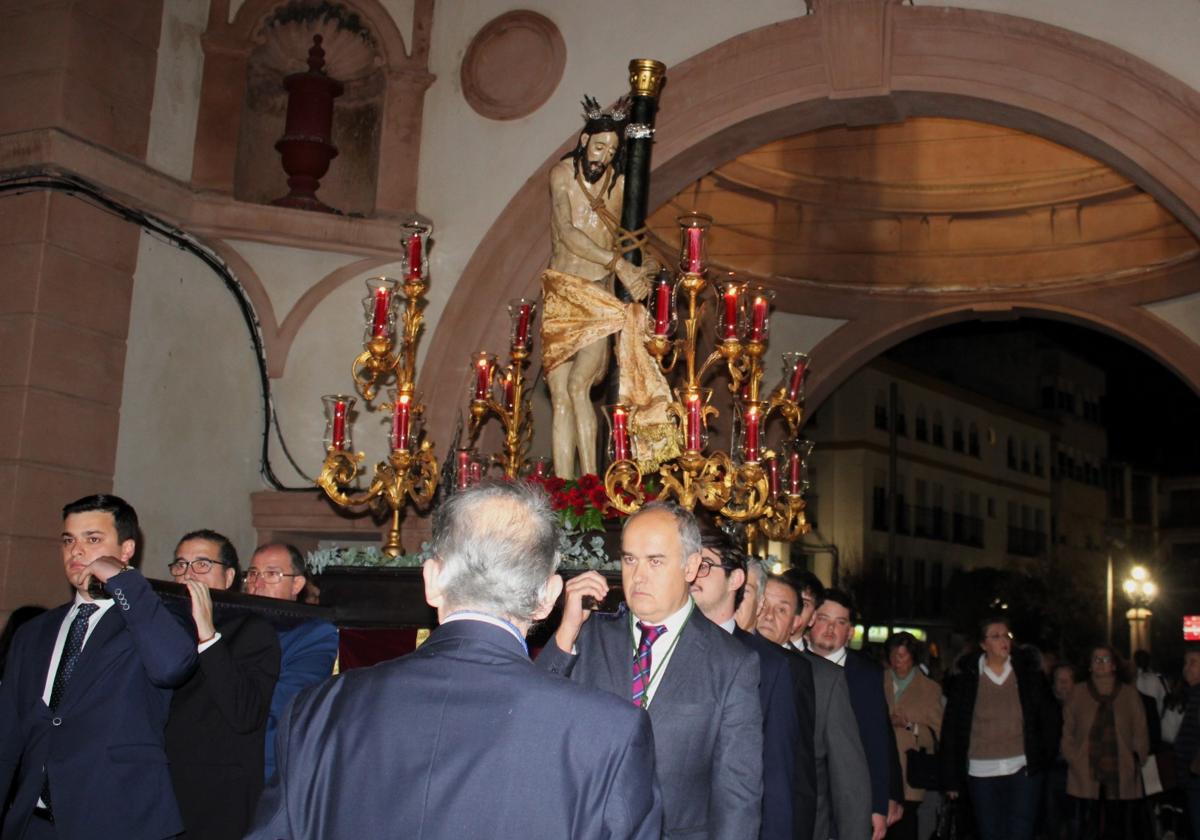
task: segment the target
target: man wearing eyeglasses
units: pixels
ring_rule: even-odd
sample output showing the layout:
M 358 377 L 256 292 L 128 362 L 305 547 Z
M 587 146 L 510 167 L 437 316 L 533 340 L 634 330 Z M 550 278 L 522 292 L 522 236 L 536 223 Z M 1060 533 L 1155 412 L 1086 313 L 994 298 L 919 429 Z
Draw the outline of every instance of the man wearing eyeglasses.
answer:
M 702 521 L 702 549 L 700 565 L 690 590 L 697 607 L 712 622 L 741 641 L 758 655 L 760 667 L 759 692 L 763 715 L 763 804 L 759 840 L 788 840 L 811 837 L 816 797 L 813 751 L 813 719 L 811 703 L 806 704 L 802 721 L 796 692 L 786 654 L 775 645 L 737 626 L 735 616 L 748 584 L 747 557 L 728 536 L 706 521 Z
M 338 651 L 338 631 L 332 623 L 319 619 L 311 619 L 278 633 L 281 656 L 279 676 L 273 693 L 266 729 L 264 764 L 264 779 L 269 780 L 275 771 L 275 734 L 279 720 L 291 699 L 303 689 L 331 676 Z M 293 545 L 281 543 L 268 543 L 256 549 L 245 574 L 244 591 L 252 595 L 290 601 L 297 601 L 306 584 L 305 567 L 301 552 Z
M 210 590 L 231 589 L 238 574 L 238 556 L 231 542 L 220 533 L 206 529 L 184 535 L 168 568 L 175 580 L 188 587 L 200 665 L 193 677 L 173 696 L 166 732 L 167 756 L 187 836 L 216 840 L 242 838 L 249 828 L 262 787 L 265 728 L 273 689 L 279 673 L 279 646 L 273 625 L 250 612 L 215 616 Z

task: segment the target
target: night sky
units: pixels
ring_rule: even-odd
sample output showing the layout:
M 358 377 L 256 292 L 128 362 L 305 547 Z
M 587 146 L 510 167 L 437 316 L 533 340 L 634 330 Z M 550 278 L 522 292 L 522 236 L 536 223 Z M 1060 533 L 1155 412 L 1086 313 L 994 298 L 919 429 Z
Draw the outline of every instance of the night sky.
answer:
M 1141 350 L 1125 342 L 1093 330 L 1061 322 L 1037 319 L 1021 319 L 1015 322 L 967 322 L 933 331 L 926 336 L 944 339 L 952 337 L 968 345 L 997 334 L 1030 331 L 1045 339 L 1049 339 L 1106 371 L 1107 391 L 1102 408 L 1104 423 L 1109 433 L 1109 460 L 1123 461 L 1170 476 L 1200 473 L 1200 398 L 1178 376 Z M 956 370 L 953 377 L 957 385 L 969 387 L 969 370 Z M 918 336 L 909 342 L 919 344 L 925 336 Z M 946 371 L 931 372 L 939 376 Z

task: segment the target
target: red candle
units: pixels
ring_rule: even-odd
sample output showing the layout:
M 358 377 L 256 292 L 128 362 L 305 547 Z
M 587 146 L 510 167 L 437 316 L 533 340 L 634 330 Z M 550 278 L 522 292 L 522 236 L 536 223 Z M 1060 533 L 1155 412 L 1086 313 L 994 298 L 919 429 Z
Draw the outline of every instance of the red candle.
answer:
M 334 405 L 331 440 L 331 447 L 338 450 L 344 449 L 346 441 L 346 425 L 347 403 L 343 400 L 337 400 Z
M 791 452 L 789 459 L 789 490 L 792 495 L 799 495 L 801 492 L 802 466 L 802 459 L 800 453 L 796 452 Z
M 801 356 L 796 362 L 792 372 L 788 393 L 789 399 L 794 402 L 798 400 L 807 367 L 807 359 Z
M 699 274 L 703 271 L 701 254 L 702 252 L 702 245 L 703 229 L 699 227 L 689 227 L 687 230 L 687 272 L 693 274 Z
M 657 283 L 655 303 L 655 336 L 665 336 L 669 333 L 670 323 L 670 317 L 671 291 L 669 281 L 664 279 Z
M 412 280 L 419 280 L 422 276 L 422 254 L 421 239 L 419 234 L 413 232 L 408 241 L 407 255 L 408 257 L 408 268 L 407 279 Z
M 398 397 L 394 410 L 392 428 L 392 450 L 408 449 L 411 417 L 411 395 L 405 394 Z
M 701 448 L 702 433 L 701 416 L 701 400 L 698 394 L 688 395 L 687 402 L 686 449 L 698 452 Z
M 519 308 L 518 320 L 516 329 L 515 344 L 518 346 L 523 346 L 528 342 L 530 321 L 531 317 L 531 304 L 527 303 L 522 303 Z
M 515 383 L 511 373 L 507 373 L 503 381 L 503 397 L 505 410 L 512 411 L 515 403 Z
M 612 417 L 612 429 L 614 460 L 627 460 L 629 456 L 628 428 L 627 424 L 628 416 L 626 410 L 620 407 L 614 407 Z
M 755 297 L 753 305 L 753 313 L 750 337 L 751 341 L 762 341 L 764 337 L 765 327 L 768 305 L 767 299 L 761 295 Z
M 722 340 L 735 340 L 739 337 L 737 331 L 738 325 L 738 290 L 734 287 L 727 287 L 723 295 L 724 309 Z
M 469 451 L 464 449 L 457 452 L 456 478 L 456 488 L 460 490 L 464 489 L 469 485 L 471 460 Z
M 771 497 L 774 498 L 778 496 L 780 491 L 780 478 L 777 459 L 774 456 L 764 461 L 766 466 Z
M 488 396 L 488 392 L 491 378 L 490 373 L 490 361 L 486 356 L 482 356 L 476 360 L 476 381 L 474 399 L 479 400 L 486 400 Z
M 546 478 L 548 473 L 548 466 L 545 458 L 538 458 L 534 465 L 533 474 L 533 478 L 540 480 Z
M 374 305 L 372 323 L 372 336 L 378 338 L 387 336 L 389 330 L 388 319 L 388 313 L 390 301 L 390 294 L 386 286 L 378 286 L 374 292 Z
M 471 485 L 479 483 L 482 479 L 482 464 L 478 461 L 472 460 L 469 465 L 470 481 Z
M 759 408 L 752 405 L 746 408 L 744 414 L 745 435 L 744 448 L 743 452 L 745 461 L 757 461 L 759 457 Z

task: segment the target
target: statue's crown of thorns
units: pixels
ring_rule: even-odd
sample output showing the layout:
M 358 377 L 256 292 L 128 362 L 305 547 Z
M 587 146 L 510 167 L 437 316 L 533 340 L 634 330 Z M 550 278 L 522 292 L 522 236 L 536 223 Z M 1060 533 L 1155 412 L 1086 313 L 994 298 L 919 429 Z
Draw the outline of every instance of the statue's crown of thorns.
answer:
M 585 95 L 582 101 L 585 119 L 589 122 L 595 122 L 603 120 L 608 120 L 615 124 L 623 123 L 628 119 L 629 111 L 629 101 L 627 97 L 622 97 L 611 107 L 607 109 L 602 108 L 596 99 Z

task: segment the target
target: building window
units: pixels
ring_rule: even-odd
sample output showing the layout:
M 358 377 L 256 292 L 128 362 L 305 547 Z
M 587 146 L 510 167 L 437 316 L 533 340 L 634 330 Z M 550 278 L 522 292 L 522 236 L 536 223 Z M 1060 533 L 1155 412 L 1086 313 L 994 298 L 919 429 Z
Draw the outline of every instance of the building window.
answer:
M 884 431 L 888 431 L 888 415 L 887 400 L 882 391 L 878 391 L 876 396 L 874 414 L 874 420 L 875 428 Z
M 1029 455 L 1029 447 L 1027 441 L 1021 441 L 1020 448 L 1021 459 L 1020 468 L 1022 472 L 1029 473 L 1031 472 L 1031 465 Z
M 952 450 L 961 454 L 964 450 L 964 442 L 963 425 L 961 419 L 956 417 L 953 422 L 952 441 Z
M 1007 438 L 1007 464 L 1010 469 L 1017 469 L 1018 464 L 1017 459 L 1015 442 L 1010 434 Z
M 945 447 L 944 434 L 944 430 L 943 419 L 940 411 L 935 410 L 932 423 L 932 444 L 941 447 Z
M 924 406 L 918 404 L 915 421 L 915 439 L 922 442 L 928 442 L 928 435 L 927 420 Z
M 1034 474 L 1039 477 L 1044 476 L 1044 471 L 1042 451 L 1039 445 L 1035 445 L 1033 455 L 1033 462 Z
M 978 428 L 975 422 L 970 422 L 968 429 L 968 455 L 978 458 L 980 457 L 980 444 Z
M 905 407 L 903 401 L 898 397 L 896 403 L 895 429 L 897 436 L 907 436 L 907 428 Z

